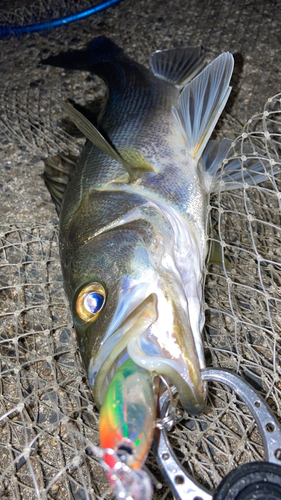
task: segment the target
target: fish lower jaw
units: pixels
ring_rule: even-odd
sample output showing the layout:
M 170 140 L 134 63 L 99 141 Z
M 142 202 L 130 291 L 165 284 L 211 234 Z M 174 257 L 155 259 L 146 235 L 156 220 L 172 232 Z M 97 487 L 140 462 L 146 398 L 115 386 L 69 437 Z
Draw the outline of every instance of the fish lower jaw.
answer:
M 187 343 L 182 345 L 173 332 L 171 324 L 167 331 L 166 315 L 160 313 L 164 311 L 158 294 L 158 302 L 156 302 L 156 294 L 152 293 L 134 310 L 123 325 L 108 338 L 102 346 L 96 359 L 90 362 L 88 375 L 94 398 L 98 407 L 102 406 L 106 392 L 113 378 L 121 366 L 130 358 L 140 367 L 151 373 L 164 376 L 173 385 L 177 388 L 182 404 L 190 414 L 199 414 L 205 406 L 206 392 L 201 379 L 199 362 L 195 347 L 192 343 L 190 350 Z M 158 303 L 158 314 L 154 313 L 156 303 Z M 162 319 L 159 324 L 159 314 Z

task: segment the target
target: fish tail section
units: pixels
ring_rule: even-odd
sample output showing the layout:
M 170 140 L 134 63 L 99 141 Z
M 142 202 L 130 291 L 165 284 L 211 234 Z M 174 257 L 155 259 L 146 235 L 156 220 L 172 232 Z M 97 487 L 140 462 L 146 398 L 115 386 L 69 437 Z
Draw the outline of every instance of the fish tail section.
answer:
M 86 51 L 93 62 L 108 61 L 120 56 L 125 57 L 123 50 L 119 47 L 111 40 L 104 36 L 100 36 L 91 41 L 87 47 Z
M 42 63 L 58 67 L 70 69 L 93 70 L 100 64 L 104 62 L 109 62 L 114 60 L 117 58 L 126 59 L 123 50 L 105 36 L 100 36 L 91 41 L 85 50 L 73 50 L 61 53 L 55 56 L 51 56 L 41 61 Z
M 178 108 L 173 108 L 173 112 L 177 122 L 185 134 L 187 143 L 187 149 L 189 153 L 195 160 L 199 160 L 204 150 L 218 120 L 224 108 L 231 91 L 229 84 L 233 70 L 234 62 L 233 56 L 229 53 L 223 53 L 209 65 L 190 83 L 186 85 L 178 99 Z

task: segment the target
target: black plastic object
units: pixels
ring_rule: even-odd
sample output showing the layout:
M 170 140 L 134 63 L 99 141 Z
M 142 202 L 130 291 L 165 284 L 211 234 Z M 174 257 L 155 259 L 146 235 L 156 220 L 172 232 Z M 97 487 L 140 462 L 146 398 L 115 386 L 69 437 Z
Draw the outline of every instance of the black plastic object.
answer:
M 244 464 L 239 466 L 228 474 L 221 482 L 213 497 L 213 500 L 281 500 L 281 466 L 267 462 L 252 462 L 254 463 Z

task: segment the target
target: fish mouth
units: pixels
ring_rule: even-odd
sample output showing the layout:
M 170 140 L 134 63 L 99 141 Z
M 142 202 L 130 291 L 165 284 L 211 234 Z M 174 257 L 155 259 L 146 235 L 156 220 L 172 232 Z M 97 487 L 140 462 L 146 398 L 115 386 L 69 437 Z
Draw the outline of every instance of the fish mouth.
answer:
M 117 343 L 112 351 L 108 353 L 100 368 L 94 381 L 93 394 L 96 404 L 100 407 L 102 404 L 107 388 L 106 379 L 109 371 L 119 355 L 127 348 L 129 343 L 137 338 L 145 332 L 157 318 L 157 299 L 156 294 L 152 293 L 135 309 L 132 312 L 114 333 L 114 340 L 120 339 Z M 106 344 L 110 343 L 111 337 L 109 337 Z M 104 344 L 104 348 L 109 347 Z M 90 382 L 91 384 L 91 377 L 89 377 Z
M 200 414 L 204 409 L 206 402 L 206 388 L 201 379 L 200 371 L 198 370 L 187 359 L 185 364 L 180 361 L 182 360 L 175 360 L 161 356 L 150 356 L 145 353 L 141 346 L 140 340 L 138 337 L 134 342 L 130 342 L 127 348 L 129 356 L 132 358 L 135 363 L 141 366 L 149 371 L 154 372 L 158 375 L 164 376 L 171 384 L 175 386 L 179 395 L 182 404 L 186 411 L 194 415 Z
M 190 358 L 185 345 L 177 346 L 182 355 L 176 357 L 170 354 L 168 345 L 165 353 L 147 340 L 151 334 L 151 327 L 156 321 L 158 316 L 157 301 L 157 293 L 151 293 L 132 311 L 122 323 L 106 340 L 100 350 L 98 363 L 90 361 L 89 372 L 89 380 L 93 391 L 93 395 L 97 405 L 101 407 L 110 381 L 118 368 L 118 363 L 121 364 L 129 357 L 138 365 L 150 372 L 166 377 L 172 385 L 176 387 L 184 408 L 191 414 L 198 414 L 204 409 L 206 397 L 206 390 L 201 378 L 199 363 L 197 357 L 194 359 Z

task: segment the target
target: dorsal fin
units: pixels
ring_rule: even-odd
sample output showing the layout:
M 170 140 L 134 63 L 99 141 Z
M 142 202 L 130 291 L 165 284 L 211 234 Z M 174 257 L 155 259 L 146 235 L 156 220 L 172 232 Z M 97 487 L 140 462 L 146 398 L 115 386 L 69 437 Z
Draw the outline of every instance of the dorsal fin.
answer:
M 232 74 L 234 63 L 233 56 L 229 53 L 223 53 L 203 70 L 192 82 L 186 85 L 178 99 L 178 108 L 173 108 L 174 115 L 181 129 L 186 134 L 187 148 L 188 152 L 194 159 L 199 160 L 219 118 L 225 106 L 231 90 L 229 84 Z
M 233 147 L 233 143 L 231 139 L 225 138 L 220 141 L 214 140 L 209 141 L 201 157 L 200 165 L 207 192 L 212 192 L 225 191 L 243 188 L 247 184 L 250 186 L 254 186 L 268 179 L 268 172 L 272 175 L 278 174 L 280 170 L 278 166 L 274 167 L 266 162 L 260 160 L 263 156 L 262 152 L 257 152 L 258 146 L 246 141 L 239 145 L 242 149 L 241 153 L 237 155 Z
M 203 67 L 203 63 L 201 55 L 201 46 L 195 46 L 193 47 L 177 48 L 154 52 L 150 58 L 150 65 L 154 75 L 171 83 L 182 86 L 192 80 L 200 71 Z

